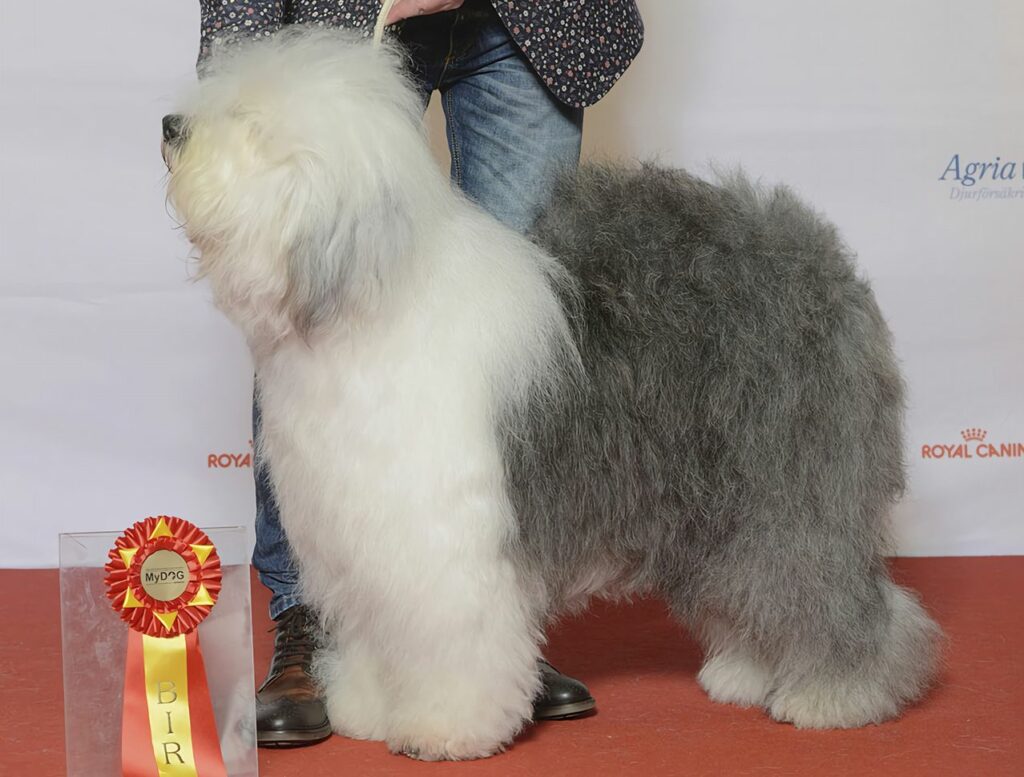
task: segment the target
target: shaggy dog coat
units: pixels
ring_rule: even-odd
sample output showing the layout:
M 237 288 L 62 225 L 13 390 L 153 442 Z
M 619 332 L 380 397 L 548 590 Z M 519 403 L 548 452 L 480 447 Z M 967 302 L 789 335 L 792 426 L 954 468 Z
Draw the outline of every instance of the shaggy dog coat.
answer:
M 902 387 L 885 322 L 834 228 L 784 189 L 762 192 L 739 177 L 715 185 L 660 167 L 587 167 L 562 181 L 530 241 L 504 228 L 450 188 L 424 142 L 418 97 L 404 79 L 400 55 L 340 33 L 293 30 L 221 58 L 183 110 L 186 133 L 167 145 L 171 195 L 221 307 L 245 332 L 256 363 L 263 424 L 260 442 L 309 602 L 318 609 L 330 634 L 318 666 L 334 728 L 351 736 L 386 740 L 394 750 L 427 759 L 489 756 L 509 742 L 531 714 L 543 628 L 550 619 L 596 595 L 658 594 L 701 639 L 708 653 L 698 679 L 714 700 L 765 707 L 774 718 L 809 727 L 847 727 L 885 720 L 922 694 L 934 672 L 936 628 L 910 593 L 890 581 L 884 560 L 887 510 L 902 489 Z

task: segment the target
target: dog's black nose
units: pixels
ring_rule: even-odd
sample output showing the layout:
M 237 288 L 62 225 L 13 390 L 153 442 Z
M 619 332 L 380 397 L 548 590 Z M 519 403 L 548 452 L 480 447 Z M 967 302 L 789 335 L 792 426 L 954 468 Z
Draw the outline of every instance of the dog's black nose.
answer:
M 164 140 L 169 142 L 179 138 L 182 134 L 184 120 L 182 116 L 177 114 L 170 114 L 163 117 L 162 122 L 162 130 Z

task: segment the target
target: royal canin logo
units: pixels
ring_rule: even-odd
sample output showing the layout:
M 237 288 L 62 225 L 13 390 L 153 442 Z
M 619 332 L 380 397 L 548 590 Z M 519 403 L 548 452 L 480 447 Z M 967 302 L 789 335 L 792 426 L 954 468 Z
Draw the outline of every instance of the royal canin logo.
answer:
M 244 453 L 209 453 L 207 456 L 207 465 L 208 469 L 246 469 L 252 467 L 252 453 L 253 441 L 249 440 L 249 451 Z
M 977 427 L 967 427 L 960 432 L 963 442 L 951 444 L 922 444 L 921 449 L 921 459 L 995 459 L 1024 458 L 1024 443 L 1016 442 L 1003 442 L 995 443 L 987 441 L 988 431 Z

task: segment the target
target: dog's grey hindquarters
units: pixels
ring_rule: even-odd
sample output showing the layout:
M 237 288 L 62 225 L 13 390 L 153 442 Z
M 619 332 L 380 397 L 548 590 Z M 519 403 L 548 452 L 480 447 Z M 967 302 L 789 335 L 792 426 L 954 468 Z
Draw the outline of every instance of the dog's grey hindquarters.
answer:
M 885 565 L 887 511 L 904 487 L 902 436 L 903 387 L 884 320 L 834 228 L 781 187 L 764 193 L 738 175 L 716 186 L 671 169 L 591 166 L 564 180 L 535 229 L 535 239 L 561 261 L 579 285 L 565 300 L 588 379 L 562 402 L 536 401 L 508 439 L 509 482 L 519 521 L 521 553 L 545 584 L 554 611 L 589 593 L 647 590 L 664 594 L 679 617 L 703 634 L 709 660 L 701 679 L 714 698 L 765 705 L 777 717 L 805 726 L 851 726 L 882 720 L 922 693 L 934 672 L 937 629 L 910 594 L 890 582 Z

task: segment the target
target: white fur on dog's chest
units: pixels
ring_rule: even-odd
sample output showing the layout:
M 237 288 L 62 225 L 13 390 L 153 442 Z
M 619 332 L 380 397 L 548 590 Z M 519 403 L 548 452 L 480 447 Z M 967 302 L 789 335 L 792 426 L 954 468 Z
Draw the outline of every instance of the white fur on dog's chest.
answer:
M 406 315 L 389 319 L 386 327 L 360 329 L 358 336 L 336 333 L 310 345 L 296 342 L 283 345 L 261 364 L 258 375 L 263 423 L 263 450 L 279 502 L 284 527 L 299 558 L 329 558 L 352 576 L 348 584 L 363 587 L 383 583 L 398 570 L 423 576 L 425 555 L 435 561 L 453 554 L 479 553 L 492 558 L 512 520 L 504 495 L 502 461 L 493 426 L 489 383 L 479 368 L 479 354 L 470 354 L 472 336 L 452 348 L 453 310 L 444 311 L 444 300 L 433 299 L 434 304 L 405 306 Z M 387 568 L 380 567 L 382 557 L 392 559 Z

